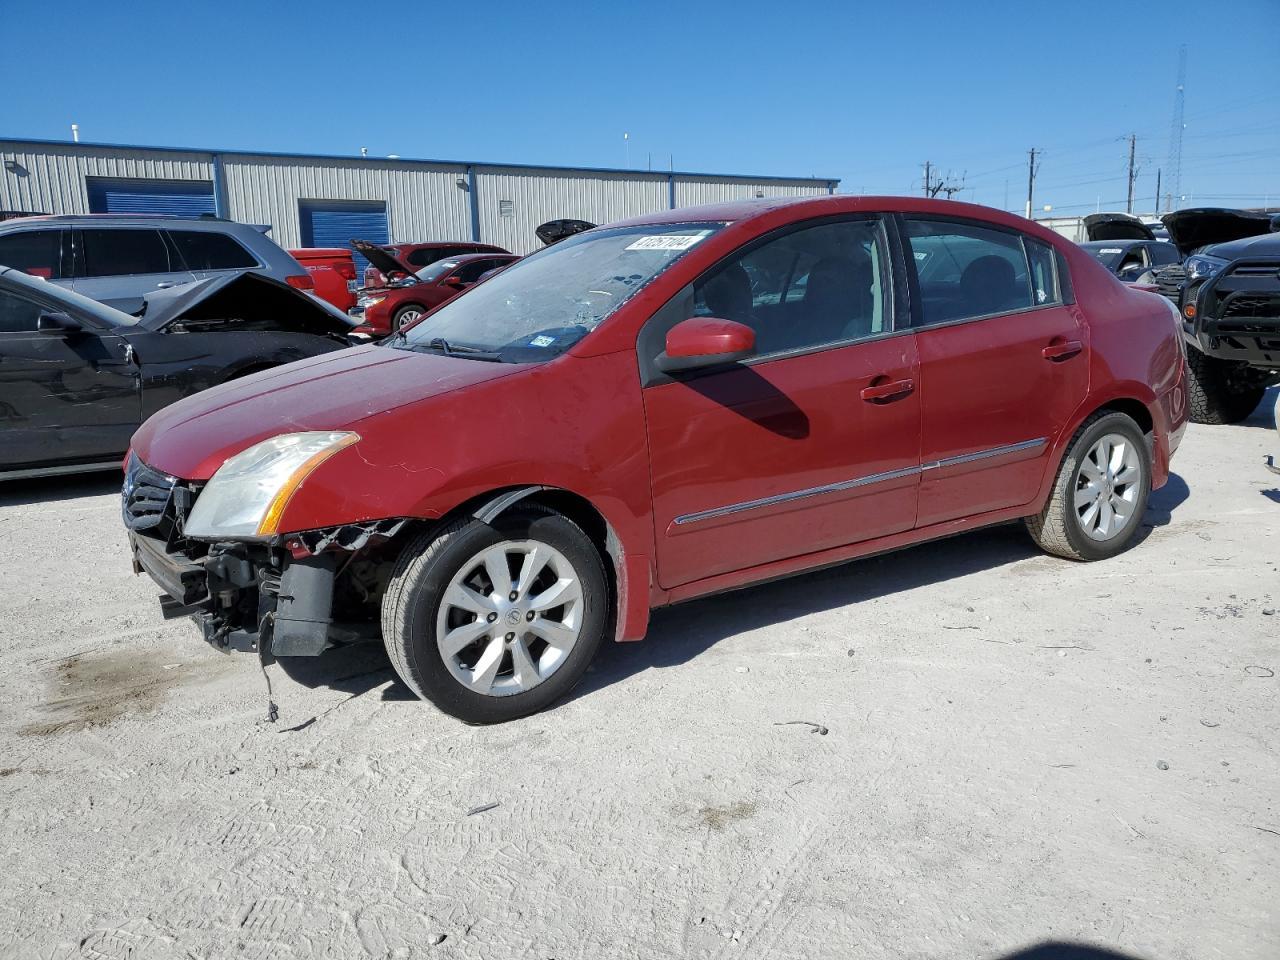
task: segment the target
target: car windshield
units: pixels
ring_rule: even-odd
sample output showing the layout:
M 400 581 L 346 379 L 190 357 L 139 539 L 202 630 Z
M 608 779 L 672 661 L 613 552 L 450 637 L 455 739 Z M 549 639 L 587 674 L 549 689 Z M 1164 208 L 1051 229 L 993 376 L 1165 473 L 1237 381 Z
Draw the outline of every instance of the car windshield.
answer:
M 1080 244 L 1083 248 L 1104 266 L 1112 270 L 1118 265 L 1126 249 L 1112 242 L 1099 241 Z
M 512 362 L 535 362 L 549 359 L 569 349 L 660 273 L 724 224 L 702 222 L 696 223 L 646 225 L 598 229 L 572 237 L 518 261 L 465 294 L 450 301 L 388 343 L 392 348 L 433 349 Z
M 438 279 L 446 273 L 456 268 L 460 263 L 455 259 L 443 259 L 435 262 L 417 271 L 414 275 L 422 282 L 432 282 Z

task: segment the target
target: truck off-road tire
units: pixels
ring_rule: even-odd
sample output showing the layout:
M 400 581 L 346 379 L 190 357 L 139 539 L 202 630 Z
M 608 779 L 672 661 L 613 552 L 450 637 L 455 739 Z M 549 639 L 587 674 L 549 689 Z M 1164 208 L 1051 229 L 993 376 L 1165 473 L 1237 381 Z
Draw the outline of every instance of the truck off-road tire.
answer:
M 1236 423 L 1246 419 L 1257 407 L 1266 392 L 1265 387 L 1232 383 L 1232 375 L 1239 370 L 1240 364 L 1207 355 L 1188 345 L 1187 354 L 1190 418 L 1195 423 L 1216 425 Z
M 417 320 L 422 314 L 426 312 L 426 308 L 418 304 L 406 304 L 398 309 L 392 317 L 391 328 L 393 333 L 397 332 L 405 325 Z
M 513 509 L 487 524 L 468 516 L 409 542 L 396 563 L 382 605 L 383 639 L 397 673 L 416 694 L 451 715 L 471 724 L 503 722 L 538 712 L 565 696 L 581 679 L 602 642 L 609 620 L 609 590 L 601 555 L 583 530 L 565 516 L 534 504 Z
M 1076 432 L 1061 463 L 1049 500 L 1040 514 L 1026 518 L 1026 525 L 1035 542 L 1045 551 L 1071 560 L 1092 561 L 1113 557 L 1127 547 L 1139 529 L 1151 488 L 1151 457 L 1147 442 L 1137 424 L 1124 413 L 1102 411 L 1088 418 Z

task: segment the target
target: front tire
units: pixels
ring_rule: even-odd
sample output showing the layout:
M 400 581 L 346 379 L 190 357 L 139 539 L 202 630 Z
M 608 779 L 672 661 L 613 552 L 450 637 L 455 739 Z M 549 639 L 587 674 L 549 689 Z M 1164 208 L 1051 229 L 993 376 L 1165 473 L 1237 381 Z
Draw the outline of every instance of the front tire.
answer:
M 532 505 L 510 511 L 488 524 L 467 517 L 408 543 L 391 577 L 381 610 L 384 642 L 397 673 L 416 694 L 451 715 L 473 725 L 502 722 L 538 712 L 565 696 L 581 679 L 603 640 L 608 621 L 609 595 L 603 563 L 596 547 L 575 523 L 556 512 Z
M 1233 376 L 1247 367 L 1238 363 L 1209 356 L 1188 345 L 1187 354 L 1190 418 L 1195 423 L 1217 425 L 1236 423 L 1244 420 L 1255 410 L 1266 392 L 1266 387 L 1237 383 Z
M 1122 552 L 1131 542 L 1139 527 L 1151 489 L 1151 455 L 1141 430 L 1131 418 L 1122 413 L 1102 411 L 1088 418 L 1077 431 L 1061 464 L 1049 500 L 1040 514 L 1026 519 L 1028 530 L 1038 545 L 1046 552 L 1070 559 L 1085 561 L 1103 560 Z
M 416 320 L 426 312 L 425 308 L 417 304 L 406 304 L 397 310 L 392 318 L 391 326 L 393 333 L 398 332 L 403 326 Z

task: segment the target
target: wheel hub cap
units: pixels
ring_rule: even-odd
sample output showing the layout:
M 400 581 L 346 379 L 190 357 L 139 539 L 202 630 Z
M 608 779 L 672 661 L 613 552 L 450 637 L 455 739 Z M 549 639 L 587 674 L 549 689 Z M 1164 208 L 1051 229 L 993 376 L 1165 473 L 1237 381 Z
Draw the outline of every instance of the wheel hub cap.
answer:
M 583 619 L 583 598 L 579 575 L 564 555 L 549 545 L 536 541 L 506 541 L 478 552 L 460 567 L 443 594 L 436 622 L 437 648 L 452 676 L 471 691 L 487 696 L 510 696 L 534 688 L 561 667 L 578 641 Z
M 1085 534 L 1096 541 L 1107 541 L 1127 530 L 1132 520 L 1144 480 L 1142 462 L 1137 450 L 1128 438 L 1118 434 L 1107 434 L 1095 442 L 1081 462 L 1077 476 L 1074 503 L 1076 520 Z

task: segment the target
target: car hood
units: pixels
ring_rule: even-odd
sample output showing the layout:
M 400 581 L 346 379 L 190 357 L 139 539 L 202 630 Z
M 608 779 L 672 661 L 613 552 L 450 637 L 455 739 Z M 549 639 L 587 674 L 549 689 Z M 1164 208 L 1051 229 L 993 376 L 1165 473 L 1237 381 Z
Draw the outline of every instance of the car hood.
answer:
M 412 273 L 412 269 L 400 262 L 393 253 L 381 246 L 364 240 L 352 239 L 350 242 L 353 248 L 365 257 L 374 267 L 385 275 L 392 273 Z
M 1280 233 L 1268 233 L 1232 241 L 1211 245 L 1200 252 L 1227 260 L 1236 260 L 1244 258 L 1271 258 L 1280 257 Z
M 1083 223 L 1088 241 L 1143 240 L 1155 240 L 1155 235 L 1149 227 L 1133 216 L 1121 213 L 1097 213 L 1085 216 Z
M 1161 218 L 1169 233 L 1171 240 L 1185 257 L 1203 247 L 1268 233 L 1271 229 L 1271 216 L 1238 210 L 1215 208 L 1192 208 L 1167 214 Z
M 595 228 L 596 224 L 581 220 L 571 219 L 559 219 L 544 223 L 535 229 L 536 236 L 546 245 L 550 245 L 574 235 Z
M 354 326 L 347 317 L 331 305 L 285 283 L 256 273 L 246 272 L 212 277 L 151 292 L 143 296 L 144 307 L 137 323 L 146 330 L 159 331 L 180 326 L 235 329 L 246 327 L 346 337 Z
M 366 345 L 299 361 L 229 382 L 178 401 L 148 419 L 133 438 L 132 449 L 147 464 L 166 473 L 192 481 L 206 481 L 227 458 L 263 440 L 282 433 L 359 429 L 359 423 L 404 405 L 455 392 L 526 369 L 524 365 L 493 363 Z

